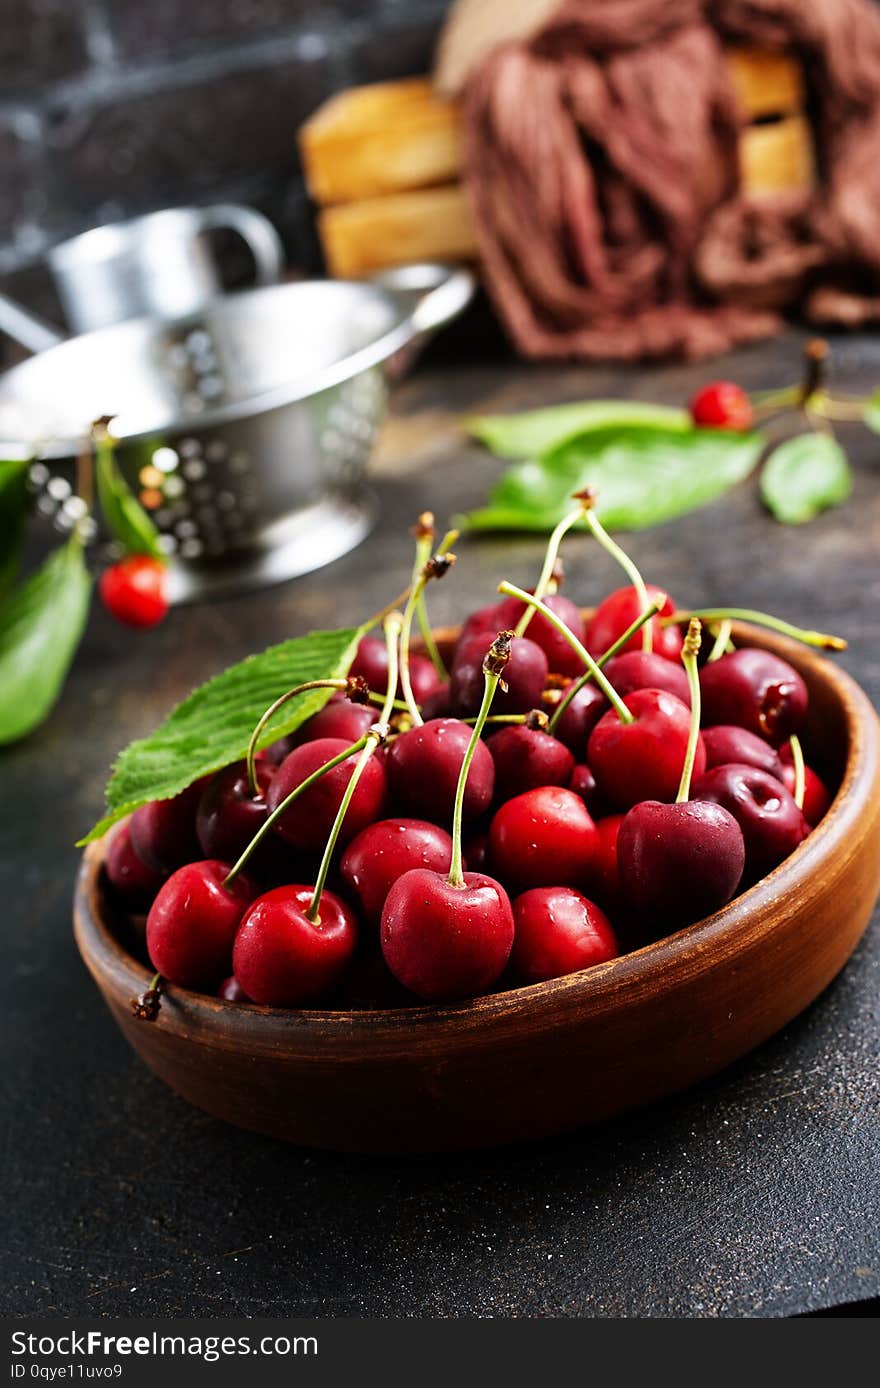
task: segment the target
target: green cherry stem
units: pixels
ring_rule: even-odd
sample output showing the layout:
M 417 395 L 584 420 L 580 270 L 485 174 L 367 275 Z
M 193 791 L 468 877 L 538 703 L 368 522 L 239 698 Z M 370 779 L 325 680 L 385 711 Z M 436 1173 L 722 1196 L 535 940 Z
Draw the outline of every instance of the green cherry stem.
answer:
M 247 775 L 251 794 L 256 798 L 260 793 L 256 775 L 255 760 L 258 743 L 263 730 L 274 715 L 288 702 L 299 695 L 317 689 L 328 689 L 342 692 L 350 687 L 348 678 L 339 678 L 310 681 L 291 688 L 274 701 L 259 719 L 251 735 L 246 754 Z
M 517 598 L 526 603 L 542 614 L 545 618 L 569 644 L 579 657 L 617 713 L 623 723 L 635 722 L 634 717 L 603 673 L 599 665 L 586 649 L 577 637 L 560 618 L 539 599 L 505 580 L 499 585 L 498 592 Z
M 400 636 L 399 668 L 401 689 L 407 710 L 415 726 L 422 726 L 423 720 L 412 690 L 409 665 L 411 630 L 419 599 L 429 581 L 442 577 L 455 562 L 455 555 L 449 552 L 449 547 L 458 532 L 449 532 L 444 538 L 440 548 L 434 555 L 429 555 L 414 575 L 403 614 Z M 417 524 L 420 529 L 431 513 L 424 513 Z M 429 533 L 429 545 L 433 537 L 432 527 Z M 429 518 L 433 528 L 433 517 Z M 417 547 L 417 563 L 419 557 Z
M 659 613 L 665 601 L 665 595 L 660 595 L 646 610 L 642 612 L 602 655 L 595 662 L 601 669 L 625 646 L 633 635 L 646 623 Z M 556 707 L 549 721 L 548 731 L 552 734 L 568 706 L 577 694 L 592 678 L 592 671 L 588 669 L 569 686 L 564 697 Z
M 691 713 L 688 739 L 680 783 L 675 803 L 680 803 L 688 800 L 700 729 L 701 703 L 701 693 L 697 660 L 701 644 L 701 623 L 696 617 L 690 621 L 682 649 L 681 657 L 687 674 L 691 701 Z
M 731 642 L 732 621 L 726 619 L 719 624 L 711 651 L 706 663 L 713 663 L 719 659 L 727 652 Z
M 805 769 L 805 764 L 802 747 L 798 735 L 792 735 L 789 740 L 795 774 L 795 781 L 793 797 L 799 810 L 803 811 L 806 784 Z
M 543 599 L 549 589 L 557 562 L 562 540 L 571 528 L 584 518 L 585 507 L 581 504 L 573 511 L 564 516 L 553 530 L 549 538 L 541 571 L 535 589 L 535 596 L 539 599 Z M 514 629 L 514 633 L 518 638 L 523 636 L 535 614 L 534 607 L 527 607 L 519 619 Z
M 462 854 L 462 829 L 464 796 L 470 767 L 498 686 L 510 657 L 510 647 L 516 633 L 506 631 L 499 633 L 483 660 L 484 690 L 482 702 L 460 770 L 455 796 L 452 833 L 452 853 L 450 870 L 447 881 L 451 887 L 465 887 Z
M 697 616 L 703 623 L 728 620 L 749 622 L 769 628 L 807 645 L 823 649 L 842 651 L 848 648 L 845 639 L 818 631 L 801 629 L 775 616 L 751 609 L 729 608 L 713 608 L 697 611 L 677 611 L 667 617 L 660 619 L 663 626 L 684 624 Z
M 642 575 L 632 559 L 613 539 L 601 523 L 595 513 L 596 492 L 588 487 L 582 494 L 584 518 L 592 534 L 606 552 L 623 568 L 636 592 L 643 612 L 648 608 L 650 601 Z M 653 649 L 652 629 L 649 622 L 642 627 L 642 650 L 650 654 Z
M 402 620 L 399 613 L 394 612 L 385 617 L 384 628 L 388 658 L 388 672 L 385 702 L 380 713 L 379 721 L 366 734 L 364 744 L 341 801 L 328 838 L 317 874 L 312 898 L 305 914 L 315 924 L 320 924 L 320 903 L 338 838 L 350 804 L 364 769 L 378 747 L 388 735 L 388 722 L 391 716 L 398 679 L 398 647 Z

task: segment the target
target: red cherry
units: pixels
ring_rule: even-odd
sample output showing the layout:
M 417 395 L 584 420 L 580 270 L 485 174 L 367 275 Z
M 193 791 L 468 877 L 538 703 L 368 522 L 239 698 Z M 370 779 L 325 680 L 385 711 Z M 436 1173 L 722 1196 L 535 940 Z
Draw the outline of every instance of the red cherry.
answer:
M 600 789 L 617 808 L 626 809 L 644 800 L 673 800 L 677 793 L 684 764 L 690 725 L 690 711 L 679 699 L 663 690 L 636 690 L 622 701 L 636 720 L 625 724 L 613 708 L 602 717 L 591 734 L 588 745 L 588 760 Z M 705 751 L 700 737 L 697 744 L 693 774 L 700 776 L 705 767 Z
M 573 791 L 560 787 L 550 786 L 531 790 L 508 801 L 499 808 L 492 819 L 489 834 L 491 864 L 502 880 L 519 890 L 535 887 L 556 885 L 577 886 L 588 880 L 598 840 L 595 824 L 582 800 Z
M 171 983 L 186 987 L 212 990 L 231 970 L 233 941 L 242 916 L 258 890 L 243 874 L 224 885 L 230 866 L 216 859 L 187 863 L 170 876 L 158 893 L 147 918 L 146 940 L 149 956 L 154 968 Z
M 521 982 L 530 984 L 572 973 L 615 958 L 619 952 L 616 937 L 610 922 L 598 906 L 570 887 L 553 886 L 532 889 L 518 896 L 513 903 L 515 935 L 511 959 L 512 971 Z
M 217 773 L 208 783 L 199 800 L 196 816 L 196 831 L 204 856 L 235 863 L 268 816 L 265 791 L 273 779 L 275 768 L 261 760 L 254 765 L 260 793 L 257 797 L 251 793 L 245 762 L 236 763 Z M 255 856 L 260 853 L 261 844 L 255 852 Z
M 728 429 L 746 432 L 753 427 L 754 420 L 753 410 L 748 394 L 736 383 L 729 381 L 717 381 L 707 385 L 695 394 L 691 402 L 690 411 L 693 422 L 699 427 Z
M 217 990 L 217 996 L 227 1001 L 243 1003 L 248 1003 L 252 1001 L 246 994 L 233 974 L 222 981 Z
M 623 697 L 639 689 L 661 689 L 673 694 L 690 708 L 690 694 L 687 676 L 682 664 L 676 664 L 660 655 L 639 650 L 626 652 L 612 658 L 604 668 L 604 673 L 618 694 Z
M 106 854 L 105 871 L 110 884 L 128 905 L 134 908 L 149 906 L 165 880 L 164 874 L 156 871 L 144 864 L 135 851 L 131 841 L 129 824 L 122 824 L 113 831 Z
M 208 779 L 203 777 L 175 796 L 165 800 L 151 802 L 134 811 L 130 821 L 131 843 L 140 860 L 156 872 L 167 874 L 186 863 L 198 859 L 202 854 L 196 833 L 195 818 L 200 798 Z
M 550 670 L 559 674 L 577 677 L 583 673 L 583 663 L 570 644 L 542 613 L 536 613 L 531 619 L 524 635 L 539 646 L 545 652 Z M 575 604 L 562 593 L 547 595 L 543 601 L 581 642 L 584 637 L 584 624 L 579 610 Z M 515 629 L 525 610 L 525 604 L 515 598 L 509 597 L 498 606 L 499 622 L 494 631 L 505 629 Z
M 574 765 L 568 781 L 568 788 L 580 797 L 594 819 L 607 812 L 608 808 L 607 803 L 597 784 L 593 773 L 589 766 L 584 763 Z
M 458 779 L 471 736 L 471 728 L 457 720 L 448 718 L 431 720 L 400 735 L 389 745 L 386 763 L 390 787 L 395 802 L 413 816 L 451 825 Z M 478 818 L 490 805 L 494 788 L 494 767 L 492 757 L 486 745 L 481 742 L 476 747 L 467 780 L 463 805 L 464 822 Z
M 427 722 L 436 719 L 450 716 L 452 707 L 450 686 L 449 682 L 443 682 L 436 687 L 423 701 L 420 706 L 423 719 Z
M 129 626 L 144 628 L 155 626 L 166 616 L 169 606 L 166 590 L 166 567 L 161 561 L 147 555 L 134 555 L 111 566 L 102 573 L 98 583 L 100 597 L 106 609 L 118 620 Z
M 722 907 L 734 896 L 742 875 L 745 859 L 743 836 L 736 819 L 720 805 L 696 801 L 668 804 L 649 799 L 630 808 L 619 829 L 617 850 L 620 879 L 628 905 L 639 914 L 642 932 L 653 938 L 692 923 Z
M 750 883 L 759 880 L 787 857 L 809 833 L 809 825 L 782 782 L 753 766 L 732 764 L 713 768 L 693 784 L 692 794 L 695 801 L 710 801 L 722 806 L 735 818 L 741 828 L 745 846 L 745 877 Z
M 702 721 L 706 726 L 734 724 L 746 728 L 777 746 L 801 730 L 806 716 L 808 697 L 806 686 L 800 674 L 787 662 L 771 653 L 755 648 L 741 648 L 703 666 L 700 675 L 702 702 Z
M 603 655 L 638 617 L 643 609 L 637 590 L 631 585 L 614 591 L 599 604 L 587 626 L 585 644 L 589 652 L 596 657 Z M 657 616 L 651 619 L 652 642 L 655 653 L 671 661 L 679 662 L 683 639 L 680 630 L 674 626 L 662 627 L 659 619 L 670 615 L 676 610 L 673 601 L 654 585 L 648 584 L 646 589 L 649 599 L 653 601 L 664 595 L 665 600 Z M 622 649 L 627 652 L 642 650 L 642 632 L 637 630 Z
M 607 912 L 616 919 L 622 911 L 623 900 L 617 852 L 619 832 L 625 816 L 621 814 L 612 814 L 596 820 L 598 843 L 592 865 L 589 885 L 591 892 Z
M 390 970 L 403 985 L 423 1000 L 441 1002 L 476 996 L 491 987 L 500 976 L 509 958 L 514 936 L 513 912 L 507 894 L 497 881 L 480 873 L 465 872 L 463 886 L 451 885 L 444 875 L 416 868 L 399 879 L 388 894 L 381 920 L 381 949 Z
M 335 893 L 325 890 L 321 896 L 319 922 L 313 922 L 306 913 L 311 903 L 314 889 L 306 885 L 288 885 L 279 887 L 259 897 L 245 913 L 235 937 L 233 953 L 233 966 L 236 979 L 254 1003 L 279 1007 L 294 1007 L 322 998 L 339 981 L 353 955 L 357 941 L 357 923 L 351 910 Z
M 461 627 L 453 655 L 453 663 L 461 647 L 474 635 L 488 634 L 494 638 L 497 633 L 505 628 L 505 623 L 500 619 L 509 600 L 505 598 L 470 613 Z
M 275 824 L 275 833 L 304 853 L 323 849 L 360 754 L 355 753 L 321 777 L 295 800 Z M 267 792 L 267 802 L 270 814 L 309 776 L 351 745 L 340 739 L 322 738 L 304 744 L 294 749 L 277 769 Z M 347 843 L 367 824 L 380 817 L 385 799 L 386 778 L 382 763 L 374 756 L 367 762 L 353 795 L 340 834 L 340 842 Z
M 547 658 L 543 650 L 527 637 L 514 639 L 504 674 L 507 692 L 497 691 L 492 711 L 500 714 L 525 713 L 540 705 L 549 672 Z M 453 709 L 461 717 L 476 715 L 480 706 L 484 690 L 483 660 L 497 633 L 476 634 L 457 648 L 450 683 L 450 696 Z
M 489 857 L 489 841 L 487 832 L 475 832 L 470 835 L 463 845 L 463 857 L 465 866 L 468 870 L 476 872 L 484 872 L 488 869 Z
M 576 758 L 580 759 L 584 757 L 589 736 L 593 728 L 608 708 L 608 701 L 598 688 L 592 683 L 588 681 L 573 697 L 563 711 L 554 727 L 554 735 L 567 746 Z M 561 694 L 564 700 L 567 691 L 564 689 Z
M 805 765 L 804 771 L 805 779 L 805 790 L 803 806 L 803 814 L 809 825 L 814 828 L 824 816 L 831 804 L 831 795 L 824 783 L 815 771 Z M 780 750 L 781 769 L 781 778 L 790 794 L 794 794 L 796 779 L 790 744 L 786 743 Z
M 388 819 L 367 825 L 347 847 L 340 863 L 340 873 L 343 881 L 357 902 L 364 920 L 373 925 L 379 924 L 385 901 L 392 886 L 406 872 L 416 868 L 423 868 L 438 872 L 448 872 L 451 865 L 452 841 L 448 833 L 433 823 L 415 819 Z
M 344 697 L 342 700 L 330 700 L 319 712 L 305 722 L 292 736 L 291 747 L 307 742 L 325 738 L 340 739 L 350 744 L 359 741 L 379 719 L 379 708 L 366 704 L 356 704 Z
M 350 668 L 350 675 L 365 678 L 371 690 L 384 694 L 387 686 L 388 672 L 388 654 L 385 641 L 381 637 L 365 636 L 360 640 L 355 657 Z M 419 704 L 436 689 L 440 679 L 430 660 L 417 653 L 412 653 L 409 658 L 410 682 L 415 700 Z M 398 681 L 397 697 L 401 696 L 401 689 Z
M 782 763 L 776 750 L 762 738 L 744 728 L 733 725 L 717 725 L 703 729 L 701 734 L 706 752 L 706 771 L 710 770 L 716 766 L 733 764 L 752 765 L 781 780 L 782 774 Z
M 566 746 L 545 731 L 525 725 L 513 725 L 504 727 L 489 738 L 486 744 L 493 759 L 495 770 L 495 796 L 498 801 L 507 800 L 528 790 L 543 786 L 567 784 L 574 765 L 574 758 Z

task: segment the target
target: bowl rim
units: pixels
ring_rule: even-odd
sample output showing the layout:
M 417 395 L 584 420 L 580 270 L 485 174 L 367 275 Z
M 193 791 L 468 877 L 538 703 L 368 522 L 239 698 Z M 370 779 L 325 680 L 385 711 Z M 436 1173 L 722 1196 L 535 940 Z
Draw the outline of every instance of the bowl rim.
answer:
M 422 1040 L 431 1022 L 439 1029 L 462 1022 L 511 1019 L 542 1004 L 575 998 L 599 1006 L 626 984 L 637 990 L 686 958 L 715 964 L 735 955 L 759 904 L 768 904 L 787 895 L 826 860 L 833 858 L 861 817 L 866 797 L 880 780 L 880 722 L 870 700 L 854 679 L 830 660 L 791 639 L 739 621 L 732 632 L 752 645 L 780 654 L 797 667 L 809 669 L 830 684 L 843 712 L 848 731 L 847 754 L 839 786 L 825 815 L 807 838 L 774 870 L 716 912 L 691 925 L 605 963 L 553 979 L 512 988 L 461 1002 L 378 1009 L 282 1008 L 227 1000 L 169 984 L 168 997 L 180 1013 L 209 1025 L 216 1032 L 218 1018 L 229 1024 L 230 1036 L 245 1030 L 251 1043 L 255 1034 L 245 1023 L 257 1016 L 284 1029 L 314 1026 L 356 1039 L 393 1031 L 399 1041 L 408 1032 Z M 144 965 L 125 949 L 93 903 L 110 832 L 86 848 L 78 875 L 75 902 L 75 931 L 79 948 L 90 968 L 98 950 L 104 955 L 97 968 L 105 975 L 112 969 L 127 976 L 127 985 L 135 992 L 149 980 Z M 437 640 L 454 638 L 456 628 L 435 630 Z

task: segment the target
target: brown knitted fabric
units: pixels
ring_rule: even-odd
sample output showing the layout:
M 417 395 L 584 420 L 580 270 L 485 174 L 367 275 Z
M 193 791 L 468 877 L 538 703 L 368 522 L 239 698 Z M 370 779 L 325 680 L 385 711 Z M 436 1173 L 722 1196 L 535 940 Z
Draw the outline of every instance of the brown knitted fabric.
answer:
M 472 73 L 465 96 L 465 175 L 488 289 L 517 348 L 527 356 L 631 359 L 676 353 L 696 359 L 769 334 L 778 327 L 778 313 L 795 305 L 809 317 L 851 324 L 876 315 L 880 296 L 880 14 L 868 0 L 566 0 L 531 40 L 500 45 Z M 803 63 L 813 106 L 821 191 L 748 200 L 739 188 L 737 150 L 742 121 L 721 45 L 739 41 L 790 51 Z

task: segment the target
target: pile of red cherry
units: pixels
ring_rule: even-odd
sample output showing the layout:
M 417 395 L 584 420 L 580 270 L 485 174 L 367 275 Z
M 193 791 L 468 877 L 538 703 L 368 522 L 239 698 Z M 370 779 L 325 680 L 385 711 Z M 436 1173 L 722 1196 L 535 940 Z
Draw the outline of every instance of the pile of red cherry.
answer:
M 607 535 L 607 544 L 637 581 L 606 596 L 587 623 L 553 580 L 563 525 L 553 537 L 534 596 L 502 583 L 503 600 L 468 615 L 444 669 L 441 654 L 409 653 L 409 628 L 425 581 L 443 570 L 435 555 L 404 611 L 385 619 L 385 635 L 362 638 L 348 681 L 337 681 L 330 701 L 291 736 L 167 800 L 145 805 L 115 832 L 106 855 L 106 877 L 130 912 L 147 909 L 145 947 L 157 976 L 140 1015 L 152 1016 L 164 981 L 238 1001 L 281 1006 L 371 1007 L 470 998 L 495 988 L 530 984 L 593 966 L 705 917 L 777 866 L 807 835 L 829 806 L 828 790 L 802 759 L 798 738 L 807 710 L 807 686 L 792 665 L 761 648 L 732 646 L 725 612 L 706 612 L 701 625 L 642 579 Z

